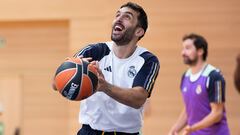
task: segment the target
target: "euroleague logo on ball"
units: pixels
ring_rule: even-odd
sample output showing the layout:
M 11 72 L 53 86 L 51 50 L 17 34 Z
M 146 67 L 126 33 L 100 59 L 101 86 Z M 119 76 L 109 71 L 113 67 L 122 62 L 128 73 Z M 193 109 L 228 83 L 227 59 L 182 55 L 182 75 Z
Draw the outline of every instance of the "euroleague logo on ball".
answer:
M 63 91 L 65 92 L 63 93 L 65 97 L 68 97 L 66 98 L 71 99 L 74 93 L 79 86 L 80 85 L 76 84 L 72 83 L 70 88 L 67 94 L 67 91 Z

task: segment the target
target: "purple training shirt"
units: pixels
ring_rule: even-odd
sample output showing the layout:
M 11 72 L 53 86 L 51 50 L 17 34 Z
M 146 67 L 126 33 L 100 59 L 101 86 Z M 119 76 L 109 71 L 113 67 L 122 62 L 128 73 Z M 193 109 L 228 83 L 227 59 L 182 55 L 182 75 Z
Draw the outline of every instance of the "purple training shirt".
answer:
M 210 102 L 219 103 L 225 102 L 225 81 L 223 77 L 217 69 L 210 65 L 206 65 L 206 66 L 202 71 L 200 75 L 196 80 L 192 81 L 190 79 L 191 74 L 189 69 L 184 75 L 183 74 L 181 85 L 181 90 L 183 97 L 186 109 L 187 116 L 188 118 L 187 123 L 188 121 L 188 125 L 192 125 L 200 121 L 206 117 L 211 111 Z M 224 114 L 220 122 L 216 123 L 209 127 L 191 133 L 191 135 L 230 135 L 230 134 L 227 122 L 225 108 L 224 110 Z

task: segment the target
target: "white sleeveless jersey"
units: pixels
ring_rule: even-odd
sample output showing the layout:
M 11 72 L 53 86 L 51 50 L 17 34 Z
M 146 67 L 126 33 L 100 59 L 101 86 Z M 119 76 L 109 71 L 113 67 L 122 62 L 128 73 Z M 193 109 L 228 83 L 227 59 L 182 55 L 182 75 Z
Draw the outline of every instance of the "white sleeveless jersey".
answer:
M 124 59 L 120 59 L 114 55 L 112 50 L 113 42 L 103 43 L 93 44 L 88 46 L 75 55 L 76 57 L 82 55 L 85 57 L 92 57 L 94 61 L 98 59 L 100 68 L 102 71 L 106 80 L 110 83 L 117 86 L 125 88 L 131 88 L 136 86 L 140 86 L 144 88 L 148 92 L 150 97 L 152 89 L 160 67 L 157 57 L 152 54 L 145 49 L 141 47 L 137 47 L 134 53 L 128 58 Z M 135 109 L 124 104 L 120 103 L 102 92 L 97 92 L 86 99 L 81 101 L 81 106 L 80 110 L 79 119 L 80 123 L 84 124 L 88 124 L 94 129 L 106 131 L 114 131 L 132 133 L 139 132 L 142 125 L 142 118 L 143 106 L 139 109 Z

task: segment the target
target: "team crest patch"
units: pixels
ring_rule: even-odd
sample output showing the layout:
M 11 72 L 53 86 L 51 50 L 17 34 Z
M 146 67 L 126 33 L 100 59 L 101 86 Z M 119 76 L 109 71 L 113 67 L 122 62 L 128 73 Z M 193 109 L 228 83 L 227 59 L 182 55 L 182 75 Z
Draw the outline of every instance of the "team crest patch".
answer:
M 184 87 L 183 90 L 183 92 L 187 92 L 187 87 Z
M 196 89 L 196 94 L 200 94 L 202 91 L 201 85 L 198 85 Z
M 136 75 L 137 71 L 136 72 L 135 66 L 130 66 L 128 70 L 128 75 L 131 79 L 132 78 Z

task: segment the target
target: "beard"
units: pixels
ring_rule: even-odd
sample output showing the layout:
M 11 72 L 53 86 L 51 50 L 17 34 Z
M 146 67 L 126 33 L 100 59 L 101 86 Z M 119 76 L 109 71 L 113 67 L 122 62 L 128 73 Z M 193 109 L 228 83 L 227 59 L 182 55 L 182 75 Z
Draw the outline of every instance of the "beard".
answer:
M 115 42 L 117 44 L 115 45 L 122 46 L 127 45 L 133 38 L 134 33 L 136 29 L 136 27 L 131 27 L 127 29 L 123 32 L 119 34 L 115 35 L 114 33 L 113 35 L 114 28 L 113 26 L 111 36 L 111 40 Z
M 190 57 L 184 55 L 183 58 L 184 64 L 191 66 L 192 66 L 196 65 L 198 61 L 198 57 L 196 55 L 195 57 L 191 59 Z

